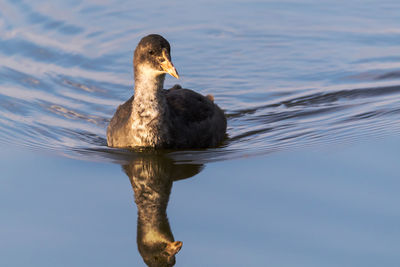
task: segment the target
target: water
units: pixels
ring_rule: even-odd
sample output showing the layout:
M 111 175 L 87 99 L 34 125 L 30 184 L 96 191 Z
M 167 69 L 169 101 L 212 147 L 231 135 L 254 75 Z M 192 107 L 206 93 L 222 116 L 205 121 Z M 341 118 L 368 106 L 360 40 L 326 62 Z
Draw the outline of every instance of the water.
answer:
M 251 3 L 238 1 L 211 5 L 206 2 L 188 5 L 178 2 L 152 4 L 126 4 L 117 1 L 109 4 L 85 3 L 70 1 L 57 3 L 11 1 L 2 3 L 1 30 L 2 42 L 0 51 L 2 66 L 0 70 L 2 109 L 0 117 L 2 123 L 1 142 L 20 144 L 33 148 L 48 149 L 74 157 L 82 158 L 82 153 L 105 149 L 105 128 L 116 107 L 132 94 L 132 52 L 141 36 L 152 32 L 161 33 L 172 43 L 172 57 L 183 79 L 179 81 L 169 78 L 166 87 L 178 82 L 202 93 L 215 95 L 216 101 L 226 112 L 229 119 L 228 140 L 223 148 L 198 153 L 192 161 L 212 161 L 293 148 L 297 146 L 357 139 L 365 135 L 380 135 L 386 132 L 398 131 L 400 61 L 398 44 L 400 37 L 397 27 L 399 23 L 395 2 L 379 3 L 365 7 L 356 1 L 331 4 L 309 1 L 294 3 L 257 2 Z M 107 154 L 94 153 L 96 157 L 107 157 Z M 179 159 L 188 159 L 186 154 Z
M 375 155 L 371 162 L 378 162 L 379 156 L 390 162 L 399 154 L 376 153 L 367 146 L 398 135 L 400 128 L 400 30 L 399 2 L 393 1 L 311 1 L 198 1 L 194 3 L 179 1 L 137 3 L 122 1 L 0 1 L 0 146 L 29 155 L 33 151 L 82 160 L 87 163 L 63 159 L 64 164 L 88 171 L 88 167 L 113 166 L 110 173 L 123 177 L 123 173 L 108 162 L 127 164 L 143 159 L 143 153 L 106 148 L 105 129 L 116 107 L 133 94 L 132 52 L 140 38 L 149 33 L 161 33 L 172 44 L 172 60 L 182 78 L 178 81 L 169 76 L 166 81 L 166 88 L 178 83 L 204 94 L 213 94 L 218 104 L 227 113 L 229 137 L 221 147 L 207 150 L 164 151 L 173 168 L 198 167 L 200 174 L 193 180 L 204 186 L 203 195 L 213 186 L 224 188 L 227 180 L 204 180 L 208 176 L 237 176 L 231 165 L 238 164 L 254 177 L 243 195 L 250 197 L 253 188 L 267 172 L 273 177 L 286 177 L 298 173 L 306 182 L 315 183 L 322 182 L 308 177 L 327 176 L 332 184 L 337 177 L 316 167 L 312 173 L 301 167 L 302 172 L 288 173 L 263 162 L 274 162 L 284 170 L 288 160 L 282 154 L 295 161 L 304 162 L 302 153 L 310 153 L 310 162 L 317 161 L 321 155 L 311 153 L 309 149 L 326 149 L 333 153 L 334 147 L 356 147 L 349 165 L 333 157 L 319 163 L 327 169 L 343 168 L 353 170 L 342 177 L 362 177 L 367 175 L 357 167 L 365 154 Z M 253 253 L 271 251 L 272 265 L 292 266 L 294 261 L 280 262 L 290 250 L 297 260 L 308 266 L 321 266 L 317 253 L 334 258 L 334 254 L 356 258 L 371 250 L 368 260 L 392 263 L 399 259 L 374 247 L 340 250 L 338 244 L 318 249 L 318 242 L 302 247 L 300 243 L 287 243 L 290 235 L 304 238 L 299 231 L 283 227 L 279 233 L 288 238 L 279 239 L 276 232 L 269 244 L 254 243 Z M 190 266 L 191 248 L 195 247 L 215 260 L 224 257 L 207 250 L 207 241 L 196 236 L 198 243 L 185 244 L 177 259 L 177 265 Z M 238 238 L 236 248 L 247 251 L 236 263 L 246 259 L 253 266 L 266 265 L 269 259 L 253 255 L 254 262 L 243 244 L 258 240 L 253 233 L 252 238 Z M 272 229 L 287 219 L 299 220 L 299 229 L 306 229 L 307 218 L 277 214 L 276 225 L 268 224 Z M 340 221 L 340 225 L 360 225 L 362 220 L 370 220 L 378 209 L 372 208 L 357 219 Z M 335 233 L 335 219 L 327 219 L 317 225 L 321 228 L 315 235 Z M 374 176 L 389 179 L 381 194 L 396 185 L 394 172 Z M 324 210 L 309 199 L 297 205 L 289 205 L 289 211 L 304 210 L 307 205 L 317 205 L 317 211 Z M 281 201 L 290 188 L 291 179 L 278 190 L 282 195 L 264 191 Z M 204 215 L 222 219 L 211 202 L 206 202 Z M 190 200 L 190 194 L 179 193 L 175 182 L 173 195 L 185 204 Z M 173 214 L 172 218 L 182 218 L 184 207 L 175 201 Z M 393 208 L 387 211 L 388 224 L 398 221 Z M 364 230 L 351 241 L 354 246 L 362 245 Z M 349 215 L 338 208 L 344 206 L 332 204 L 339 217 Z M 345 191 L 338 189 L 332 197 L 335 204 Z M 227 231 L 218 248 L 230 245 Z M 400 200 L 392 195 L 391 200 L 381 202 L 379 208 Z M 337 183 L 357 190 L 358 180 L 348 185 L 343 181 Z M 379 181 L 368 180 L 367 190 L 372 190 Z M 245 231 L 244 224 L 231 229 L 235 233 Z M 363 168 L 373 172 L 375 164 L 364 164 Z M 179 225 L 189 235 L 190 223 Z M 398 141 L 390 141 L 385 147 L 398 146 Z M 232 201 L 229 210 L 243 204 Z M 47 165 L 38 163 L 37 170 L 47 169 Z M 311 212 L 310 220 L 318 218 L 318 212 Z M 204 224 L 210 227 L 217 224 L 203 219 Z M 386 235 L 378 231 L 377 236 L 367 235 L 367 239 Z M 195 193 L 188 182 L 184 190 Z M 354 235 L 356 227 L 345 228 Z M 226 266 L 233 266 L 235 261 L 227 260 Z M 40 266 L 52 264 L 41 259 Z M 18 162 L 16 155 L 13 162 L 24 164 L 30 160 Z M 229 193 L 223 192 L 219 198 L 229 197 Z M 352 207 L 359 213 L 362 205 Z M 389 225 L 377 223 L 382 230 Z M 365 142 L 365 147 L 358 148 L 359 142 Z M 300 168 L 291 162 L 287 167 Z M 388 230 L 394 236 L 399 237 L 399 233 Z M 15 262 L 7 262 L 9 266 L 18 266 Z M 219 260 L 212 266 L 223 266 Z M 275 180 L 268 180 L 267 189 Z M 263 222 L 270 219 L 254 217 Z M 179 226 L 172 231 L 176 237 Z M 314 190 L 323 192 L 322 185 Z M 366 196 L 355 199 L 368 201 Z M 216 233 L 204 230 L 203 234 Z M 266 202 L 275 200 L 267 197 Z M 242 159 L 251 156 L 251 160 Z

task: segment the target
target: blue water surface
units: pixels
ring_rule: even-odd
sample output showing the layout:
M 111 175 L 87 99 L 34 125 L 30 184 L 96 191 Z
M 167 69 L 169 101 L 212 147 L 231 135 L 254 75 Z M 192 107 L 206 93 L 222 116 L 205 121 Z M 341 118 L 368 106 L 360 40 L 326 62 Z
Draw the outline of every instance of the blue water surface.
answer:
M 173 62 L 181 76 L 180 81 L 167 76 L 166 89 L 177 83 L 205 94 L 213 94 L 216 102 L 226 113 L 228 121 L 228 138 L 221 147 L 204 150 L 167 151 L 168 164 L 178 169 L 187 164 L 194 164 L 197 175 L 173 183 L 168 208 L 168 218 L 175 239 L 183 241 L 183 246 L 176 258 L 177 266 L 399 266 L 400 214 L 399 174 L 400 118 L 400 3 L 394 0 L 342 1 L 297 0 L 293 1 L 145 1 L 54 1 L 0 0 L 0 169 L 0 266 L 145 266 L 136 246 L 137 208 L 131 184 L 120 165 L 148 155 L 143 153 L 107 148 L 105 137 L 106 127 L 117 106 L 133 94 L 132 53 L 140 38 L 151 33 L 160 33 L 171 42 Z
M 400 140 L 396 137 L 383 140 L 372 139 L 367 143 L 347 147 L 279 153 L 273 155 L 208 164 L 204 171 L 192 178 L 174 183 L 168 213 L 174 236 L 185 243 L 177 258 L 177 266 L 395 266 L 400 262 L 399 249 L 399 186 L 397 157 Z M 6 147 L 1 154 L 2 186 L 0 190 L 2 215 L 0 235 L 2 239 L 0 257 L 2 266 L 144 266 L 136 247 L 136 208 L 129 181 L 117 165 L 85 162 L 57 157 L 47 154 L 26 152 Z

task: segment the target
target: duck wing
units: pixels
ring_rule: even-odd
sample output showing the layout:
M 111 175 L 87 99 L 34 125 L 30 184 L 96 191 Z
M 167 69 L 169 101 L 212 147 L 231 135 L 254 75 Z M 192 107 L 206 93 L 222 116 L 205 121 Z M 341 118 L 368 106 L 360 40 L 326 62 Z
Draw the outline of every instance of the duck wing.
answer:
M 173 146 L 181 148 L 188 147 L 195 148 L 214 147 L 221 143 L 224 138 L 225 138 L 226 126 L 227 125 L 225 116 L 222 110 L 212 101 L 212 97 L 206 97 L 189 89 L 185 89 L 179 86 L 175 86 L 172 88 L 165 91 L 169 112 L 170 122 L 170 131 L 172 136 Z
M 115 147 L 128 147 L 130 143 L 129 136 L 130 138 L 130 131 L 129 122 L 132 110 L 132 103 L 135 97 L 133 96 L 123 104 L 118 107 L 107 128 L 107 140 L 108 146 Z

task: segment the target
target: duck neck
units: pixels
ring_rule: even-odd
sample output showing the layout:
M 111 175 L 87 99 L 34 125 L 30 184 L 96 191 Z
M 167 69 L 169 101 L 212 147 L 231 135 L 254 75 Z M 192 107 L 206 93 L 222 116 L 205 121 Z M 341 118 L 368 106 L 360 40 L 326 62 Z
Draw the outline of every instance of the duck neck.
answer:
M 163 91 L 163 89 L 165 74 L 160 74 L 145 68 L 135 69 L 135 86 L 134 99 L 132 109 L 132 116 L 134 123 L 136 129 L 144 129 L 140 134 L 139 140 L 141 140 L 139 145 L 144 146 L 162 146 L 162 144 L 166 142 L 168 130 L 165 119 L 163 119 L 167 116 L 168 110 L 167 103 Z
M 160 95 L 162 92 L 163 87 L 165 78 L 165 73 L 161 74 L 154 71 L 149 68 L 145 67 L 141 67 L 139 68 L 135 68 L 134 76 L 135 82 L 135 91 L 134 95 L 136 100 L 137 99 L 141 101 L 149 102 L 158 101 L 160 100 Z

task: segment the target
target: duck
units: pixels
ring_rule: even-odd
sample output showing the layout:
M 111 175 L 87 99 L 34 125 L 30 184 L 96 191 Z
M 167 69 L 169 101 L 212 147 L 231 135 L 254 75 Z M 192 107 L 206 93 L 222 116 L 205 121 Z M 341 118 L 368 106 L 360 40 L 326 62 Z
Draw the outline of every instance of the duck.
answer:
M 107 128 L 107 143 L 108 147 L 125 148 L 162 148 L 166 149 L 193 148 L 203 148 L 216 147 L 222 143 L 226 136 L 227 122 L 225 114 L 214 101 L 214 97 L 210 95 L 205 96 L 189 89 L 176 85 L 169 89 L 163 89 L 166 73 L 178 79 L 179 75 L 171 59 L 171 48 L 169 42 L 159 34 L 151 34 L 142 38 L 135 49 L 133 62 L 134 70 L 134 94 L 130 99 L 118 107 Z

